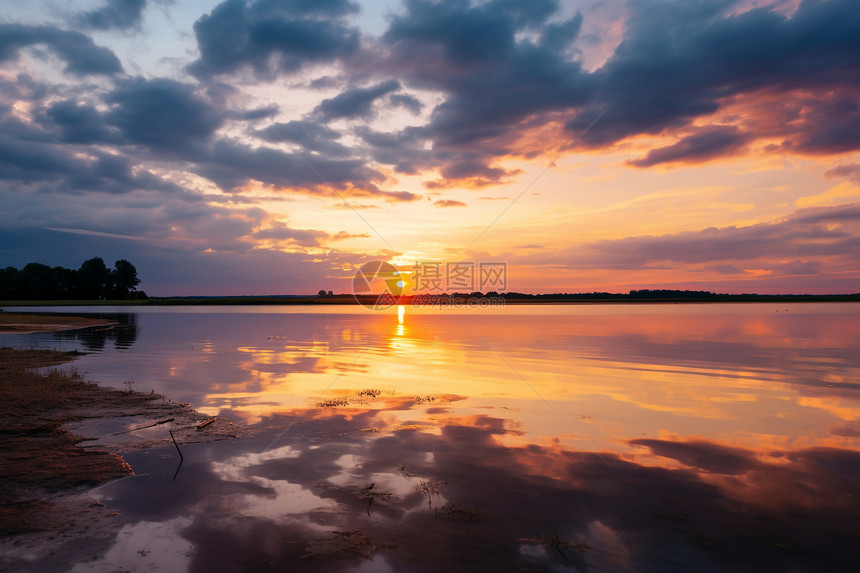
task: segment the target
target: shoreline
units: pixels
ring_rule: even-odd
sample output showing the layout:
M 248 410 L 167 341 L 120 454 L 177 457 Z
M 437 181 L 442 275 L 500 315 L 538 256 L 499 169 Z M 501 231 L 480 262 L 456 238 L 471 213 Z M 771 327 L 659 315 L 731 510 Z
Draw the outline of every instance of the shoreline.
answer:
M 111 536 L 122 526 L 122 520 L 91 493 L 93 488 L 134 475 L 134 469 L 121 457 L 125 453 L 166 446 L 179 450 L 183 444 L 204 443 L 240 437 L 246 433 L 244 429 L 222 418 L 205 415 L 182 403 L 175 403 L 158 394 L 107 388 L 83 379 L 69 363 L 84 353 L 0 348 L 0 463 L 0 570 L 14 570 L 52 555 L 60 545 L 71 547 L 80 540 Z
M 631 298 L 621 294 L 616 298 L 595 298 L 571 296 L 556 297 L 547 295 L 505 296 L 498 297 L 476 296 L 440 296 L 429 301 L 408 297 L 397 299 L 385 306 L 435 306 L 442 304 L 449 306 L 473 303 L 478 304 L 484 301 L 501 302 L 494 306 L 588 305 L 646 305 L 675 304 L 748 304 L 763 303 L 776 304 L 799 303 L 845 303 L 860 302 L 860 294 L 839 295 L 717 295 L 713 297 L 703 297 Z M 334 295 L 330 297 L 309 296 L 305 297 L 296 296 L 174 297 L 153 298 L 143 301 L 77 301 L 73 300 L 55 301 L 0 301 L 0 318 L 6 313 L 1 308 L 32 307 L 54 307 L 58 308 L 82 306 L 97 308 L 105 307 L 212 306 L 369 306 L 376 304 L 378 297 L 355 297 L 351 295 Z M 72 328 L 86 328 L 85 325 Z M 3 327 L 0 323 L 0 334 Z
M 110 320 L 71 316 L 57 316 L 40 313 L 12 313 L 0 311 L 0 334 L 28 334 L 74 330 L 95 327 L 110 327 L 118 325 L 118 322 Z

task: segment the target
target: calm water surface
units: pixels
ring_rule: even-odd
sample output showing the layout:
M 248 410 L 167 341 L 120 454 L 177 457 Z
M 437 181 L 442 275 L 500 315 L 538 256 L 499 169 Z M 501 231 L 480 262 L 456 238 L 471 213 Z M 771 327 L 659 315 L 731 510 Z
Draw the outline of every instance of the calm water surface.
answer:
M 860 304 L 715 304 L 701 305 L 510 306 L 504 309 L 438 312 L 408 308 L 377 313 L 357 307 L 229 307 L 101 308 L 122 322 L 120 327 L 38 335 L 0 335 L 1 346 L 43 346 L 90 351 L 75 364 L 91 379 L 110 386 L 156 392 L 251 428 L 253 438 L 183 447 L 186 460 L 174 482 L 175 451 L 153 450 L 127 456 L 138 476 L 100 488 L 97 495 L 123 518 L 124 529 L 85 561 L 68 565 L 71 571 L 434 571 L 442 569 L 488 571 L 814 571 L 854 569 L 860 554 Z M 78 315 L 94 308 L 63 308 Z

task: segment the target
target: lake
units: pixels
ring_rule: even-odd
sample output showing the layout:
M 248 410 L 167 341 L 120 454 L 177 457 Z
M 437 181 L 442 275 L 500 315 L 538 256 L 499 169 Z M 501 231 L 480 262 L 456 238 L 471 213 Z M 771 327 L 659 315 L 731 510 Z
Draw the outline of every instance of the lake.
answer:
M 175 478 L 176 451 L 166 448 L 127 455 L 137 475 L 99 488 L 95 494 L 124 521 L 119 536 L 93 544 L 92 556 L 67 566 L 70 571 L 416 571 L 817 571 L 854 569 L 860 552 L 860 303 L 792 304 L 510 305 L 506 308 L 438 311 L 401 307 L 378 313 L 356 306 L 29 308 L 54 312 L 110 314 L 120 326 L 48 334 L 0 335 L 0 346 L 36 346 L 89 352 L 74 364 L 89 379 L 110 386 L 154 392 L 248 427 L 252 437 L 182 447 L 186 459 Z

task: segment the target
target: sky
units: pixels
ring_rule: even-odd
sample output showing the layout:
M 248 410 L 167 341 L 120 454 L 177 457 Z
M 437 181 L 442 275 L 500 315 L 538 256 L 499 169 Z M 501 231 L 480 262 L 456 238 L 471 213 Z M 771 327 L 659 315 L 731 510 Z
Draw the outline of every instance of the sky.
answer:
M 674 288 L 736 293 L 858 293 L 860 289 L 860 5 L 854 0 L 495 0 L 481 1 L 381 0 L 3 0 L 0 20 L 0 268 L 37 262 L 74 268 L 93 256 L 133 262 L 149 295 L 234 295 L 351 292 L 355 270 L 370 261 L 385 260 L 405 271 L 428 264 L 506 264 L 506 290 L 539 293 Z

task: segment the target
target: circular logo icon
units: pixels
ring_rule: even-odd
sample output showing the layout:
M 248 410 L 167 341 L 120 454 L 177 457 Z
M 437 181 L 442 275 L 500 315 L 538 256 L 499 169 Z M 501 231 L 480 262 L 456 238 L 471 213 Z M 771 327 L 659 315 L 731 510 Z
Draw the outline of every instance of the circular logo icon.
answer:
M 396 267 L 386 261 L 370 261 L 361 266 L 356 272 L 353 279 L 353 295 L 358 303 L 373 310 L 384 310 L 396 304 L 402 293 L 405 285 L 400 272 Z

